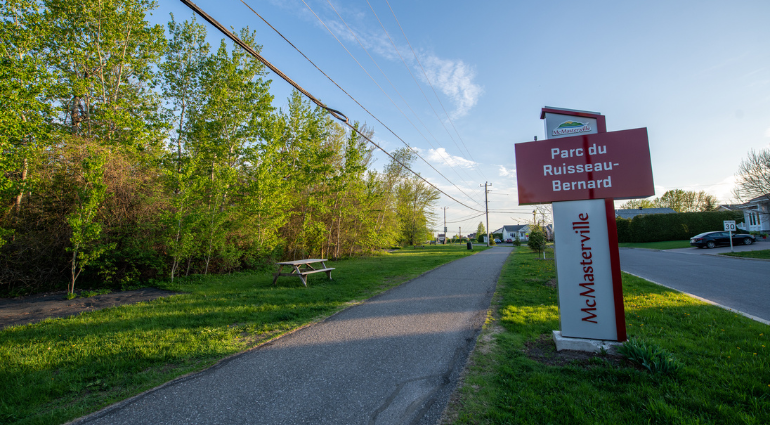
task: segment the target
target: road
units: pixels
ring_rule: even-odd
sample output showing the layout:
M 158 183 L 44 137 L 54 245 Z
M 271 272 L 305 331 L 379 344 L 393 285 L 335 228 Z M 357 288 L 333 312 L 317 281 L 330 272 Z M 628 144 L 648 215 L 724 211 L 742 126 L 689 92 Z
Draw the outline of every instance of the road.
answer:
M 697 255 L 681 252 L 620 248 L 621 269 L 625 271 L 644 278 L 700 297 L 733 309 L 770 321 L 770 261 L 760 261 L 709 255 Z
M 242 354 L 202 372 L 158 388 L 77 421 L 84 424 L 320 424 L 433 424 L 437 423 L 484 322 L 502 265 L 511 252 L 511 248 L 497 247 L 445 265 L 357 306 L 345 310 L 322 322 L 276 340 L 259 348 Z

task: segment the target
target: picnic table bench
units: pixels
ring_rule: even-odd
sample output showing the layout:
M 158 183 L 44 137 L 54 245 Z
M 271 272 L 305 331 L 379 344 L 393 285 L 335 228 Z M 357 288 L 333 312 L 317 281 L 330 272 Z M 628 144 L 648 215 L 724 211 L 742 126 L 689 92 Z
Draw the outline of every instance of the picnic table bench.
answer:
M 328 259 L 305 259 L 303 260 L 299 260 L 280 262 L 277 263 L 278 267 L 278 271 L 275 273 L 274 278 L 273 285 L 275 285 L 279 276 L 296 276 L 300 278 L 305 286 L 307 287 L 307 275 L 320 272 L 325 272 L 331 281 L 331 271 L 335 269 L 333 268 L 326 267 L 325 262 Z M 282 273 L 284 266 L 288 266 L 292 268 L 290 273 Z M 322 268 L 318 269 L 314 268 L 311 264 L 321 263 Z

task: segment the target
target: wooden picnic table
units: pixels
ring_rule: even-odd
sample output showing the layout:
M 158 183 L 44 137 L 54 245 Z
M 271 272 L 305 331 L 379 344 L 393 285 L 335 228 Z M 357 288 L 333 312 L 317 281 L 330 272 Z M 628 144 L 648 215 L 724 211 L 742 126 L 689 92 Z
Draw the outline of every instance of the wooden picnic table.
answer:
M 299 260 L 280 262 L 277 263 L 278 269 L 274 276 L 273 286 L 275 285 L 279 276 L 296 276 L 300 278 L 305 286 L 307 287 L 307 275 L 312 273 L 325 272 L 331 281 L 331 271 L 335 269 L 333 268 L 326 267 L 325 262 L 328 259 L 305 259 L 303 260 Z M 292 268 L 290 273 L 281 273 L 285 265 Z M 314 268 L 311 264 L 321 263 L 322 268 L 318 269 Z

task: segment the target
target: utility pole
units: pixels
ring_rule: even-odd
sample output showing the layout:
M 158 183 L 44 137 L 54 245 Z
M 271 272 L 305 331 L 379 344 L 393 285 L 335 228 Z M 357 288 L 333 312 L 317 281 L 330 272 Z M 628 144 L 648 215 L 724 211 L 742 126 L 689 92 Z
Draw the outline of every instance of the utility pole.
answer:
M 485 197 L 485 201 L 486 223 L 487 245 L 488 248 L 490 245 L 490 233 L 488 219 L 488 198 L 487 194 L 488 194 L 487 186 L 492 186 L 492 184 L 485 181 L 484 185 L 479 185 L 480 187 L 484 187 Z
M 444 245 L 446 244 L 447 236 L 446 216 L 446 209 L 449 207 L 443 207 L 444 217 L 444 239 L 443 243 Z
M 461 225 L 460 227 L 459 225 L 459 233 L 458 235 L 461 240 L 462 238 Z

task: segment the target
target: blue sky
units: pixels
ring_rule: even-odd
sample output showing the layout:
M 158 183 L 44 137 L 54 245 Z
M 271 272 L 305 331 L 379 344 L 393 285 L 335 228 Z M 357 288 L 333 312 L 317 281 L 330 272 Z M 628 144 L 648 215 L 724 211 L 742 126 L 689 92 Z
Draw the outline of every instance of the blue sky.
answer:
M 540 109 L 547 106 L 596 111 L 606 115 L 608 131 L 648 127 L 657 196 L 670 189 L 707 190 L 725 203 L 730 201 L 733 177 L 749 150 L 770 149 L 770 1 L 658 1 L 636 2 L 598 1 L 507 1 L 487 2 L 375 0 L 244 0 L 330 76 L 452 182 L 446 180 L 419 159 L 414 169 L 440 188 L 470 207 L 483 210 L 484 194 L 479 185 L 491 181 L 490 206 L 490 229 L 531 220 L 533 207 L 517 205 L 514 144 L 544 138 Z M 196 4 L 227 27 L 256 29 L 263 56 L 329 106 L 373 127 L 376 141 L 391 152 L 404 144 L 346 96 L 238 0 L 196 0 Z M 481 218 L 472 210 L 443 197 L 450 234 L 473 231 Z M 166 24 L 170 12 L 179 20 L 191 18 L 192 13 L 181 1 L 161 0 L 150 21 Z M 271 73 L 275 107 L 284 106 L 292 87 Z M 221 35 L 207 24 L 211 45 L 218 46 Z M 374 167 L 382 169 L 388 158 L 377 153 Z

